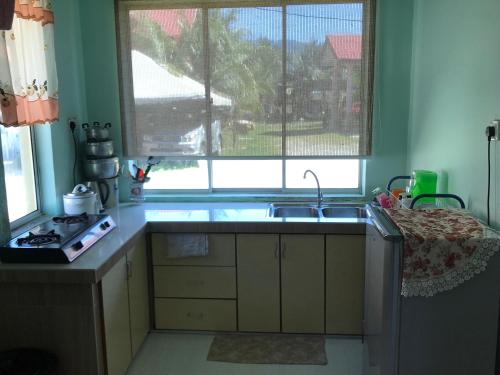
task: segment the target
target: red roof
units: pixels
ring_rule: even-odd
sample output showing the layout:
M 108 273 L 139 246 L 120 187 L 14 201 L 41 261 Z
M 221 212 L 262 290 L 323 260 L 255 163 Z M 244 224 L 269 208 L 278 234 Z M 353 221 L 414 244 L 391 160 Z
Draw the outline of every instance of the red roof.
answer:
M 337 59 L 342 60 L 361 60 L 362 40 L 361 35 L 327 35 L 326 37 L 328 45 L 330 46 L 334 53 Z
M 135 11 L 139 17 L 147 17 L 158 24 L 164 32 L 172 38 L 177 39 L 181 35 L 183 23 L 191 27 L 196 17 L 197 9 L 159 9 L 157 10 L 149 10 Z

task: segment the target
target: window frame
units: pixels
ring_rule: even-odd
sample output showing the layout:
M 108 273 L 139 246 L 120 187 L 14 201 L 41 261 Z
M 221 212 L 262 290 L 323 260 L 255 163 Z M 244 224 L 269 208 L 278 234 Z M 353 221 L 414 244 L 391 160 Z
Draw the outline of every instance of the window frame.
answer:
M 284 116 L 282 130 L 282 154 L 274 156 L 221 156 L 213 154 L 211 147 L 207 147 L 207 154 L 202 156 L 162 156 L 157 159 L 174 161 L 179 160 L 206 160 L 208 165 L 208 189 L 146 189 L 145 193 L 150 196 L 167 194 L 178 195 L 197 195 L 224 196 L 251 193 L 282 196 L 309 193 L 315 189 L 286 188 L 286 161 L 295 159 L 304 160 L 358 160 L 358 187 L 346 189 L 332 188 L 322 188 L 323 192 L 330 195 L 349 195 L 358 196 L 364 194 L 366 167 L 365 160 L 371 156 L 373 137 L 373 131 L 367 132 L 368 142 L 367 155 L 343 156 L 285 156 L 286 139 L 284 135 L 286 131 L 286 110 Z M 257 6 L 275 6 L 284 7 L 288 5 L 340 4 L 363 3 L 363 21 L 370 15 L 369 22 L 363 22 L 362 30 L 363 40 L 363 50 L 367 54 L 366 58 L 368 62 L 363 71 L 366 82 L 362 86 L 363 95 L 366 95 L 366 111 L 363 121 L 363 128 L 372 128 L 373 116 L 374 53 L 375 49 L 375 14 L 376 0 L 321 0 L 317 1 L 299 0 L 286 1 L 236 0 L 221 0 L 215 3 L 207 2 L 203 0 L 172 0 L 168 1 L 160 0 L 149 0 L 138 2 L 134 0 L 115 0 L 115 14 L 118 57 L 118 77 L 132 77 L 132 63 L 130 55 L 130 20 L 128 14 L 131 10 L 166 9 L 188 9 L 194 7 L 200 9 L 203 15 L 204 41 L 208 45 L 208 11 L 213 8 L 237 8 Z M 212 160 L 282 160 L 282 188 L 213 188 Z M 133 115 L 135 111 L 132 80 L 119 79 L 120 107 L 122 118 Z M 210 99 L 210 82 L 208 64 L 209 56 L 205 56 L 205 84 L 208 106 Z M 126 151 L 131 143 L 135 145 L 135 140 L 123 138 L 123 146 Z M 283 34 L 286 35 L 286 12 L 283 12 Z M 211 107 L 207 112 L 207 124 L 211 124 Z M 207 131 L 207 145 L 211 145 L 211 131 Z M 125 121 L 122 121 L 122 134 L 127 134 Z M 137 161 L 143 159 L 129 156 L 124 159 Z M 286 59 L 287 48 L 283 48 L 282 55 Z M 286 45 L 284 37 L 282 45 Z M 285 71 L 282 79 L 286 79 Z M 286 69 L 286 62 L 282 67 Z
M 168 194 L 177 195 L 206 195 L 222 197 L 233 196 L 249 193 L 261 194 L 263 196 L 284 196 L 310 193 L 317 188 L 287 188 L 285 184 L 286 176 L 286 160 L 293 160 L 354 160 L 358 161 L 358 188 L 321 188 L 323 193 L 329 195 L 337 195 L 356 196 L 363 195 L 364 191 L 366 171 L 366 164 L 364 159 L 356 158 L 336 158 L 338 159 L 315 157 L 317 158 L 288 158 L 284 159 L 258 158 L 237 158 L 235 157 L 230 159 L 222 158 L 224 160 L 282 160 L 282 184 L 280 188 L 213 188 L 212 164 L 212 160 L 222 160 L 213 158 L 187 159 L 190 160 L 206 160 L 208 164 L 208 189 L 145 189 L 145 196 L 151 196 Z M 136 164 L 140 161 L 136 159 L 128 159 Z M 173 160 L 170 158 L 163 158 L 163 160 Z
M 34 131 L 34 128 L 30 126 L 29 128 L 32 158 L 33 167 L 34 189 L 35 194 L 36 210 L 33 211 L 13 221 L 9 221 L 11 231 L 16 229 L 41 216 L 41 207 L 40 184 L 39 173 L 36 142 L 35 135 L 36 131 Z M 4 180 L 6 185 L 6 178 L 4 174 Z M 3 162 L 3 156 L 2 158 L 2 164 Z

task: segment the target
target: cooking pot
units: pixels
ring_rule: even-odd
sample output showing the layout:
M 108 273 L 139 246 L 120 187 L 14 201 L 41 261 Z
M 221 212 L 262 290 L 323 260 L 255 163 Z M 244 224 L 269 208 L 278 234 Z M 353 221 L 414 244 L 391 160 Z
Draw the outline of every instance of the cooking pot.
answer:
M 88 156 L 99 157 L 109 157 L 113 155 L 114 151 L 113 145 L 113 141 L 109 140 L 105 141 L 90 141 L 86 143 L 86 152 Z
M 71 193 L 64 194 L 63 199 L 64 209 L 65 215 L 79 215 L 83 213 L 92 214 L 99 214 L 99 208 L 97 198 L 97 194 L 86 186 L 82 184 L 77 184 L 74 188 Z
M 87 139 L 87 141 L 98 141 L 109 140 L 109 130 L 107 130 L 111 127 L 111 123 L 107 123 L 102 126 L 101 126 L 99 122 L 94 122 L 92 126 L 91 126 L 87 123 L 82 124 L 83 129 L 86 131 Z
M 84 169 L 86 177 L 90 180 L 96 180 L 112 178 L 117 176 L 119 171 L 119 159 L 115 156 L 105 158 L 87 158 L 84 162 Z

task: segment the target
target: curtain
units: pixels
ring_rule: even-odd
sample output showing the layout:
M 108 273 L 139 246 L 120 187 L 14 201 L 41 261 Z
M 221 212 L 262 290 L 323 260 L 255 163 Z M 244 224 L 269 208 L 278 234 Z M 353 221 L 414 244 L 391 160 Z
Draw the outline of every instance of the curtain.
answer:
M 54 21 L 51 0 L 15 0 L 15 14 L 11 30 L 0 31 L 0 124 L 7 126 L 22 126 L 58 121 L 58 86 L 54 47 Z
M 178 157 L 194 159 L 215 157 L 220 158 L 350 158 L 363 157 L 371 154 L 372 126 L 372 105 L 374 0 L 152 0 L 118 0 L 121 86 L 124 156 L 132 158 L 154 155 L 174 159 Z

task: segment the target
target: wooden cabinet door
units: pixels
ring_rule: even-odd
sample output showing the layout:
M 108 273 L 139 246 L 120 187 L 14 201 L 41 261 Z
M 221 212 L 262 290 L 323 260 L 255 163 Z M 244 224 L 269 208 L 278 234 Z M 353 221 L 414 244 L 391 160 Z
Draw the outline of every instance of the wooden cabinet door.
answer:
M 129 274 L 128 286 L 129 296 L 130 322 L 130 331 L 132 352 L 132 356 L 134 356 L 144 340 L 150 328 L 149 298 L 148 281 L 148 270 L 145 238 L 141 238 L 131 247 L 127 254 L 127 258 Z
M 282 298 L 282 332 L 310 333 L 324 333 L 324 235 L 281 235 L 281 276 Z
M 105 338 L 108 375 L 124 375 L 132 358 L 131 352 L 129 303 L 127 281 L 127 269 L 126 258 L 124 255 L 108 272 L 101 280 Z
M 280 332 L 280 314 L 279 243 L 279 236 L 271 234 L 242 234 L 237 236 L 237 266 L 238 304 L 238 319 L 240 331 L 261 332 Z
M 365 252 L 365 236 L 359 235 L 328 235 L 326 238 L 326 333 L 333 334 L 347 334 L 362 335 L 363 305 L 364 262 Z

